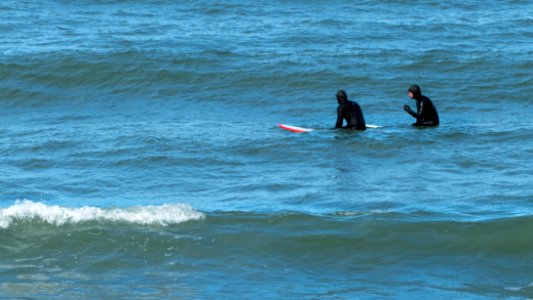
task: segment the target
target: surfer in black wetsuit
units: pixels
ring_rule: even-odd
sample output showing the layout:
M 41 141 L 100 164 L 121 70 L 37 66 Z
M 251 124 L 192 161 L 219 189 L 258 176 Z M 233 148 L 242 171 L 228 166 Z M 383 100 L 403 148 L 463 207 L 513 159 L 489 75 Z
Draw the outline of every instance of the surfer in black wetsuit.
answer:
M 343 120 L 346 120 L 347 124 L 344 128 L 362 130 L 366 130 L 366 125 L 362 111 L 360 107 L 357 103 L 353 101 L 349 101 L 346 92 L 343 90 L 339 90 L 336 95 L 337 100 L 338 104 L 337 113 L 337 119 L 335 128 L 343 128 Z
M 412 85 L 408 90 L 408 94 L 410 98 L 416 100 L 416 106 L 417 110 L 415 113 L 408 105 L 404 105 L 404 110 L 416 119 L 416 122 L 411 125 L 416 126 L 439 126 L 439 117 L 436 109 L 431 100 L 427 96 L 422 95 L 420 87 L 416 85 Z

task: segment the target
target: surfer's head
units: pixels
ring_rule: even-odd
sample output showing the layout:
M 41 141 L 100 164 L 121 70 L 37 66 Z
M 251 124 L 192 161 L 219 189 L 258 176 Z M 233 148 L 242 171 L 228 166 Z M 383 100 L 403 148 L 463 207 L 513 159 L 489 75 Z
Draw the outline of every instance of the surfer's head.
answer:
M 408 90 L 408 94 L 411 99 L 419 99 L 422 94 L 421 91 L 420 87 L 417 85 L 412 85 Z
M 343 90 L 339 90 L 336 94 L 336 98 L 339 104 L 347 100 L 348 100 L 346 92 Z

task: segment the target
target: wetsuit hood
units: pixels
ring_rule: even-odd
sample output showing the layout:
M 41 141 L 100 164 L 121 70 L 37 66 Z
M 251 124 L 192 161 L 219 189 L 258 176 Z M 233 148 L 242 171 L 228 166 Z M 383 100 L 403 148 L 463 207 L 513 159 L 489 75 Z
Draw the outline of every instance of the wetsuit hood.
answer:
M 417 85 L 413 85 L 408 89 L 408 93 L 409 92 L 413 93 L 414 98 L 419 100 L 422 95 L 421 88 Z
M 336 97 L 339 104 L 344 102 L 347 101 L 348 101 L 347 93 L 343 90 L 339 90 L 336 94 Z

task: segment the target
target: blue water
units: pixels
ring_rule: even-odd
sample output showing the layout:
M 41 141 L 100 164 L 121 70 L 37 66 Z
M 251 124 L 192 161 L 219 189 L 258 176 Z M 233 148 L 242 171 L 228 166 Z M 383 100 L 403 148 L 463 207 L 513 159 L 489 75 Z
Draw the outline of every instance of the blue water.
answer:
M 533 83 L 533 4 L 527 1 L 487 2 L 362 1 L 355 3 L 337 1 L 248 3 L 244 1 L 20 1 L 0 2 L 0 298 L 45 299 L 168 299 L 273 298 L 520 299 L 533 297 L 533 162 Z M 416 82 L 437 106 L 442 124 L 438 128 L 416 129 L 402 107 L 415 104 L 407 96 L 407 88 Z M 336 91 L 341 89 L 362 106 L 367 123 L 383 126 L 363 132 L 329 130 L 336 120 Z M 317 129 L 310 134 L 296 134 L 278 129 L 278 122 Z

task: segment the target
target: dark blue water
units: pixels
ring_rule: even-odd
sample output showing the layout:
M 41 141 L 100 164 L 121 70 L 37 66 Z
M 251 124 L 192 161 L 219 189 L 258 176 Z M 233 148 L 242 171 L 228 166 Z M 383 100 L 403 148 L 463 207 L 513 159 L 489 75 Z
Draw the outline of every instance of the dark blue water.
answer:
M 533 99 L 533 4 L 527 1 L 492 3 L 478 1 L 431 3 L 421 1 L 343 2 L 337 1 L 248 3 L 243 1 L 200 1 L 179 3 L 171 1 L 7 1 L 0 2 L 0 298 L 47 299 L 140 298 L 144 299 L 179 298 L 355 298 L 520 299 L 533 297 L 533 162 Z M 362 106 L 367 123 L 383 126 L 363 132 L 327 130 L 335 125 L 336 90 L 343 89 Z M 417 82 L 440 112 L 441 127 L 417 130 L 409 125 L 415 121 L 402 110 L 403 104 L 415 105 L 407 96 L 407 87 Z M 318 129 L 308 134 L 295 134 L 277 128 L 278 122 Z

